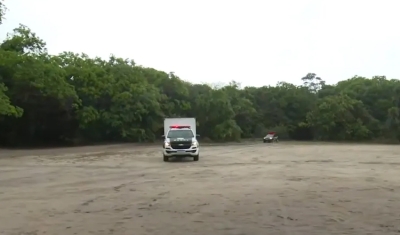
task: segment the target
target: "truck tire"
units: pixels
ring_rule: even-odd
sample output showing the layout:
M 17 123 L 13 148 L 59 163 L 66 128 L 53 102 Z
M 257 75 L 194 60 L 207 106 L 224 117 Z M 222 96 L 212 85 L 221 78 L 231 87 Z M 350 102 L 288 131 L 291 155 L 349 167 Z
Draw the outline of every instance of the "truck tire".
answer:
M 199 155 L 195 156 L 193 158 L 194 161 L 199 161 Z
M 169 158 L 168 156 L 163 155 L 163 160 L 164 162 L 168 162 Z

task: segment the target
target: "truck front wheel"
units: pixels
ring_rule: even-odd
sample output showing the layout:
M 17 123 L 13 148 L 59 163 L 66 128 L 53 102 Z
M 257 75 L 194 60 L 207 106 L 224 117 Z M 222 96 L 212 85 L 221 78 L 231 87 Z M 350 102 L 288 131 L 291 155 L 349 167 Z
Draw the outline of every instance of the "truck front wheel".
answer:
M 163 160 L 164 162 L 168 162 L 169 158 L 168 156 L 163 155 Z
M 194 161 L 199 161 L 199 155 L 195 156 L 193 158 Z

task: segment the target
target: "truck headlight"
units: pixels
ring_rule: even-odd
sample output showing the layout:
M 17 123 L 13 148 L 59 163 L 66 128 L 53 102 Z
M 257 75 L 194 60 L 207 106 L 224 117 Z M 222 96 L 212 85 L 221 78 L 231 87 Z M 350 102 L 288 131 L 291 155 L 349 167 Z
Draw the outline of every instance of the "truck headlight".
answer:
M 192 146 L 197 147 L 198 146 L 198 142 L 197 141 L 193 141 L 192 144 Z
M 168 142 L 164 142 L 164 147 L 167 148 L 165 147 L 170 147 L 170 143 Z

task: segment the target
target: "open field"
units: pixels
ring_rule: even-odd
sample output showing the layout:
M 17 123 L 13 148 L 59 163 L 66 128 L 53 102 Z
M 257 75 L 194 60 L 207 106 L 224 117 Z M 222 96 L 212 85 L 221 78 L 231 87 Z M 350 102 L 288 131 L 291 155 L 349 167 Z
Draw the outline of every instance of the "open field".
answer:
M 400 234 L 400 146 L 339 144 L 308 144 L 281 143 L 269 144 L 203 146 L 199 163 L 190 159 L 163 163 L 159 146 L 127 146 L 87 147 L 51 150 L 32 150 L 4 151 L 0 153 L 0 234 L 15 235 L 27 234 L 68 235 L 74 234 L 159 235 L 264 235 L 359 234 L 384 235 Z

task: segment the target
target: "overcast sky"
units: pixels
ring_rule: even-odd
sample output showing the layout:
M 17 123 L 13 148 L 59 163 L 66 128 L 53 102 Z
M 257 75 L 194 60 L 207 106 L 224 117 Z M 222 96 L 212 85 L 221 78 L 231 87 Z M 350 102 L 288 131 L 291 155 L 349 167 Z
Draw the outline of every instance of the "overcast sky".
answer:
M 168 72 L 172 71 L 185 80 L 198 83 L 227 83 L 232 80 L 251 86 L 273 85 L 280 81 L 299 83 L 301 78 L 309 72 L 314 72 L 329 83 L 333 83 L 358 75 L 370 77 L 374 75 L 385 75 L 390 78 L 400 78 L 400 0 L 228 0 L 117 0 L 111 1 L 95 0 L 4 0 L 8 10 L 4 24 L 0 28 L 0 37 L 4 38 L 5 34 L 22 23 L 28 26 L 47 42 L 50 53 L 55 54 L 63 51 L 84 52 L 92 56 L 107 57 L 111 54 L 134 59 L 138 64 Z

